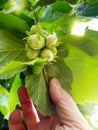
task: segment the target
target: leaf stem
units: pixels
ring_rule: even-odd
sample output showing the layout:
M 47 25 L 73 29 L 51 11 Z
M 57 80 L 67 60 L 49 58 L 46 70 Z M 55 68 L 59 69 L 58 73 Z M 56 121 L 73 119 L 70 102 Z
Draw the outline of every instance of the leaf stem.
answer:
M 39 21 L 38 16 L 37 16 L 33 5 L 32 3 L 33 15 L 34 13 L 35 22 L 38 23 Z
M 43 71 L 44 79 L 45 77 L 46 84 L 48 87 L 48 78 L 45 68 L 45 66 L 42 71 Z

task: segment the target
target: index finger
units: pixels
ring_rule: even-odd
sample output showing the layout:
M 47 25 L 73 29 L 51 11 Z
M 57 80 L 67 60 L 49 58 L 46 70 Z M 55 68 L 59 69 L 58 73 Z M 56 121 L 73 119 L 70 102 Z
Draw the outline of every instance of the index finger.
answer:
M 30 98 L 29 97 L 26 87 L 23 86 L 18 89 L 18 94 L 21 105 L 23 112 L 26 122 L 28 128 L 31 129 L 35 128 L 35 125 L 36 127 L 39 122 L 40 121 L 36 110 Z

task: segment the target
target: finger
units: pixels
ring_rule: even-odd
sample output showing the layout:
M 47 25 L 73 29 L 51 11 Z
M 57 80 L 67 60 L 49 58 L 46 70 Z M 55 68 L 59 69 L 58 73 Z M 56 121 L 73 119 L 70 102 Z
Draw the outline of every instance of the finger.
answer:
M 21 110 L 15 110 L 10 116 L 8 123 L 9 129 L 10 130 L 25 130 L 25 128 L 22 122 L 22 114 Z
M 50 95 L 54 103 L 55 103 L 57 112 L 60 119 L 61 123 L 66 125 L 70 127 L 75 126 L 77 128 L 81 129 L 82 126 L 82 130 L 84 128 L 85 130 L 89 130 L 87 129 L 91 130 L 91 129 L 87 122 L 84 118 L 83 115 L 82 115 L 77 107 L 77 106 L 69 94 L 61 88 L 60 84 L 56 78 L 52 78 L 54 79 L 51 79 L 49 85 Z
M 23 87 L 23 86 L 19 88 L 18 92 L 19 98 L 22 108 L 23 112 L 26 122 L 28 129 L 31 129 L 29 130 L 33 129 L 35 129 L 33 130 L 37 129 L 37 125 L 39 122 L 40 121 L 36 110 L 32 102 L 29 97 L 26 87 Z

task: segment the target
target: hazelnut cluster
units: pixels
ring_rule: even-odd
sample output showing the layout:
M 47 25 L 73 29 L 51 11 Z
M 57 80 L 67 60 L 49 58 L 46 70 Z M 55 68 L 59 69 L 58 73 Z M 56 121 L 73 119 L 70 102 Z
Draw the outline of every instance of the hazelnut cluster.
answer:
M 50 34 L 47 33 L 43 30 L 40 30 L 38 26 L 39 25 L 34 25 L 31 27 L 30 34 L 27 39 L 26 47 L 27 51 L 27 57 L 31 60 L 32 60 L 39 57 L 46 60 L 47 61 L 52 61 L 54 59 L 57 54 L 57 48 L 56 50 L 57 42 L 57 38 L 56 33 Z M 45 33 L 41 33 L 41 31 L 42 31 Z

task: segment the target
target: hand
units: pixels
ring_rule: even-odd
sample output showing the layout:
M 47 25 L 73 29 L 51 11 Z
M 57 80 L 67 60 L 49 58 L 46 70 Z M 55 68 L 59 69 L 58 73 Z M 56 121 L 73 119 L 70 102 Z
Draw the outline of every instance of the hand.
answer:
M 25 87 L 20 87 L 18 91 L 18 93 L 20 101 L 22 107 L 22 111 L 20 110 L 15 110 L 11 115 L 8 122 L 9 128 L 9 130 L 26 130 L 22 122 L 22 112 L 23 112 L 28 130 L 92 130 L 91 128 L 82 115 L 77 107 L 75 103 L 69 94 L 62 89 L 57 79 L 55 78 L 54 78 L 50 80 L 49 87 L 50 96 L 52 100 L 56 106 L 57 115 L 51 117 L 45 116 L 47 117 L 42 116 L 41 114 L 37 112 L 28 95 L 27 91 Z

